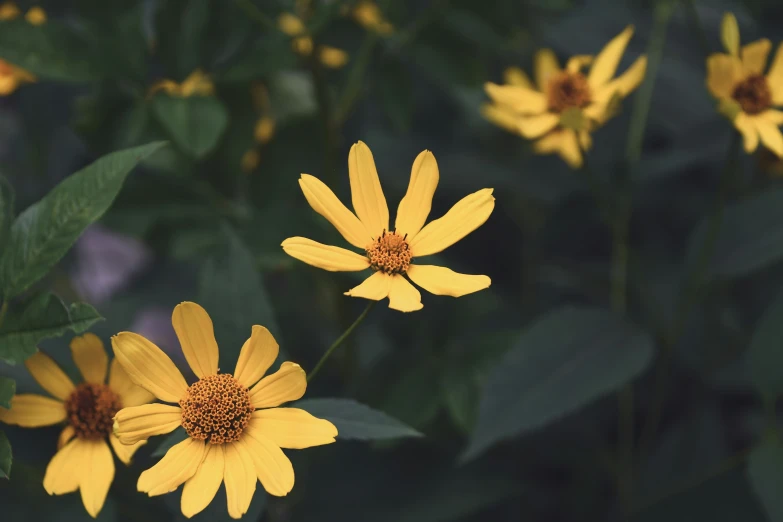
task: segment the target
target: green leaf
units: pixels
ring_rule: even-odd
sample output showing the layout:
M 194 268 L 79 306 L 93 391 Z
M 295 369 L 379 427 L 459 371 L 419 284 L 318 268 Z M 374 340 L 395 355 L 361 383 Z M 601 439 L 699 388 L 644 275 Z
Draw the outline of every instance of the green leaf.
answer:
M 229 117 L 228 112 L 223 103 L 215 97 L 209 96 L 199 96 L 183 97 L 160 94 L 153 99 L 153 109 L 158 120 L 179 148 L 188 155 L 196 159 L 200 159 L 207 155 L 216 147 L 228 124 Z
M 770 305 L 756 325 L 750 344 L 745 354 L 747 366 L 751 379 L 757 390 L 766 400 L 773 401 L 783 394 L 783 351 L 780 346 L 783 341 L 783 293 L 782 291 Z
M 783 522 L 783 448 L 777 440 L 769 439 L 764 443 L 756 448 L 749 457 L 747 468 L 747 474 L 752 488 L 771 522 Z
M 14 192 L 8 181 L 4 177 L 0 175 L 0 253 L 2 253 L 9 234 L 14 215 Z
M 291 49 L 290 38 L 278 35 L 268 35 L 271 37 L 263 38 L 251 48 L 247 50 L 233 63 L 226 65 L 224 69 L 215 74 L 216 83 L 229 84 L 246 83 L 269 75 L 278 71 L 291 69 L 296 66 L 297 58 Z
M 328 398 L 302 400 L 297 402 L 293 406 L 304 410 L 319 418 L 323 418 L 330 421 L 338 428 L 338 440 L 382 440 L 409 437 L 422 437 L 421 433 L 380 411 L 374 409 L 350 399 Z
M 101 217 L 113 202 L 129 172 L 141 161 L 162 147 L 166 142 L 156 142 L 146 145 L 112 153 L 99 159 L 87 167 L 65 179 L 39 201 L 29 207 L 18 216 L 12 225 L 9 239 L 0 262 L 0 287 L 7 299 L 18 295 L 44 276 L 65 254 L 86 228 Z
M 384 62 L 380 72 L 379 93 L 382 108 L 397 131 L 404 132 L 409 130 L 414 111 L 413 85 L 409 71 L 397 58 L 389 57 Z
M 152 457 L 163 457 L 169 449 L 175 445 L 185 440 L 188 436 L 184 428 L 180 426 L 167 436 L 165 438 L 155 450 L 151 454 Z
M 68 330 L 78 334 L 85 331 L 95 322 L 103 319 L 93 307 L 85 303 L 73 303 L 68 307 L 53 293 L 42 293 L 35 296 L 19 307 L 12 308 L 7 315 L 0 330 L 0 360 L 12 364 L 20 363 L 37 351 L 37 345 L 42 339 L 61 336 Z
M 544 426 L 620 387 L 641 373 L 650 363 L 653 353 L 653 342 L 647 334 L 606 310 L 582 307 L 566 307 L 549 313 L 535 321 L 519 338 L 488 377 L 479 410 L 479 415 L 471 441 L 462 458 L 466 460 L 475 457 L 497 442 Z
M 10 443 L 7 437 L 3 431 L 0 431 L 0 478 L 10 479 L 10 474 L 12 462 L 12 451 Z
M 11 404 L 11 400 L 14 395 L 16 391 L 16 383 L 13 379 L 6 377 L 0 377 L 0 406 L 10 410 Z

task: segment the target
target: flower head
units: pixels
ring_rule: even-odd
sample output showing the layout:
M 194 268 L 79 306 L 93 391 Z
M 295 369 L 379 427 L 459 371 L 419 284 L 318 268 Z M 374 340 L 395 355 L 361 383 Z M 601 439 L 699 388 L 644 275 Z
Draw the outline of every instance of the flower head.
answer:
M 778 128 L 783 122 L 783 112 L 772 108 L 783 105 L 783 43 L 779 48 L 766 76 L 764 72 L 771 47 L 771 42 L 764 38 L 740 47 L 739 29 L 735 18 L 730 12 L 724 15 L 721 31 L 722 40 L 727 53 L 714 53 L 707 58 L 707 75 L 706 84 L 709 91 L 718 101 L 718 110 L 730 120 L 742 135 L 746 152 L 751 153 L 757 149 L 759 141 L 776 154 L 783 157 L 783 136 Z
M 32 83 L 37 81 L 37 78 L 29 72 L 5 61 L 0 58 L 0 96 L 6 96 L 12 94 L 20 86 L 25 83 Z
M 66 423 L 58 442 L 58 450 L 47 467 L 43 482 L 44 489 L 52 496 L 79 491 L 86 510 L 94 518 L 101 511 L 114 475 L 115 469 L 109 443 L 119 459 L 125 464 L 129 464 L 134 452 L 146 442 L 138 441 L 131 445 L 122 445 L 112 431 L 113 416 L 123 407 L 132 407 L 148 403 L 155 397 L 133 383 L 115 358 L 110 364 L 101 339 L 89 333 L 71 340 L 72 356 L 84 379 L 83 383 L 76 385 L 51 358 L 39 351 L 24 362 L 32 376 L 53 398 L 32 394 L 19 394 L 13 397 L 10 410 L 0 407 L 0 421 L 25 427 L 40 427 Z
M 214 85 L 208 75 L 199 69 L 194 71 L 180 84 L 168 79 L 161 80 L 150 87 L 149 96 L 159 91 L 163 91 L 170 95 L 182 97 L 199 96 L 210 96 L 214 94 L 215 90 Z
M 269 494 L 284 497 L 294 486 L 293 466 L 280 448 L 300 449 L 334 442 L 338 432 L 331 423 L 296 408 L 279 408 L 280 404 L 302 398 L 306 388 L 305 373 L 298 364 L 284 361 L 277 372 L 262 378 L 277 358 L 279 347 L 270 332 L 262 326 L 253 326 L 251 336 L 243 345 L 234 373 L 219 373 L 218 364 L 219 354 L 211 319 L 205 310 L 195 303 L 185 302 L 174 308 L 172 321 L 186 360 L 198 379 L 190 386 L 170 358 L 150 341 L 135 333 L 122 332 L 111 338 L 115 354 L 132 380 L 168 404 L 157 403 L 121 409 L 115 416 L 114 432 L 123 444 L 135 444 L 152 436 L 168 433 L 182 425 L 188 436 L 184 441 L 174 445 L 158 463 L 140 475 L 136 488 L 152 497 L 171 492 L 184 483 L 181 499 L 181 512 L 188 518 L 202 511 L 213 499 L 221 484 L 225 483 L 229 516 L 239 518 L 248 510 L 258 479 Z
M 314 46 L 312 38 L 310 37 L 304 24 L 300 18 L 291 13 L 285 12 L 278 17 L 278 28 L 285 34 L 292 37 L 292 47 L 295 52 L 302 56 L 310 56 L 313 52 Z M 318 52 L 318 59 L 324 66 L 335 69 L 342 68 L 348 61 L 348 55 L 344 50 L 325 45 L 319 45 Z
M 389 35 L 394 31 L 394 27 L 385 19 L 377 3 L 371 0 L 360 0 L 350 11 L 351 15 L 355 21 L 366 29 L 381 35 Z
M 486 83 L 485 90 L 493 101 L 482 108 L 482 115 L 494 124 L 528 139 L 534 139 L 533 150 L 540 154 L 558 153 L 572 168 L 579 168 L 583 162 L 582 151 L 591 148 L 591 132 L 602 125 L 616 113 L 619 101 L 637 88 L 645 75 L 647 59 L 642 55 L 620 76 L 614 78 L 618 65 L 633 34 L 633 26 L 628 26 L 625 30 L 609 42 L 595 58 L 588 55 L 578 55 L 571 57 L 562 70 L 552 50 L 542 49 L 535 56 L 535 85 L 520 68 L 511 68 L 506 71 L 504 85 Z M 589 72 L 582 71 L 589 66 Z
M 364 256 L 339 247 L 326 245 L 301 237 L 288 238 L 282 244 L 284 251 L 293 257 L 312 265 L 330 271 L 359 271 L 370 268 L 374 273 L 360 285 L 348 291 L 346 295 L 375 300 L 389 299 L 389 308 L 407 312 L 422 309 L 420 292 L 409 283 L 405 276 L 429 292 L 438 295 L 462 296 L 489 287 L 491 282 L 488 276 L 460 274 L 440 266 L 413 264 L 413 259 L 441 252 L 483 224 L 494 209 L 493 189 L 486 188 L 467 196 L 457 203 L 442 217 L 424 226 L 431 209 L 432 199 L 439 180 L 438 166 L 432 152 L 424 150 L 415 159 L 407 192 L 399 205 L 394 230 L 389 228 L 389 212 L 370 149 L 361 141 L 351 147 L 348 160 L 352 200 L 355 214 L 345 207 L 325 184 L 311 175 L 302 174 L 299 183 L 307 200 L 313 209 L 327 219 L 349 243 L 364 251 Z

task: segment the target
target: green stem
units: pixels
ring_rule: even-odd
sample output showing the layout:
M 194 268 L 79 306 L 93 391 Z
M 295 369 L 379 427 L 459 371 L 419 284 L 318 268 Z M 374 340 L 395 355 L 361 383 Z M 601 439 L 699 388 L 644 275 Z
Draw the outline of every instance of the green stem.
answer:
M 702 53 L 705 58 L 711 53 L 708 38 L 699 18 L 697 8 L 694 0 L 682 0 L 682 1 L 690 16 L 693 27 L 699 39 L 699 43 Z
M 8 306 L 9 301 L 5 300 L 1 306 L 0 304 L 0 326 L 1 328 L 4 321 L 4 320 L 8 310 L 9 304 Z
M 343 333 L 327 350 L 310 373 L 306 376 L 309 383 L 318 372 L 327 360 L 338 347 L 341 346 L 354 330 L 365 318 L 376 303 L 376 301 L 370 301 L 362 313 L 358 317 Z
M 243 10 L 244 10 L 247 15 L 266 28 L 276 31 L 278 30 L 276 22 L 262 11 L 250 0 L 234 0 L 236 5 Z

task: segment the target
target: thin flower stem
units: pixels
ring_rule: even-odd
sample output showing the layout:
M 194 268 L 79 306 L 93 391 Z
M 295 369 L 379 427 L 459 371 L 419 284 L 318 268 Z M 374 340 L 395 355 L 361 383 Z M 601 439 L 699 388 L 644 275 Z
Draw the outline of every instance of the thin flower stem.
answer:
M 370 301 L 362 313 L 358 317 L 343 333 L 327 350 L 310 373 L 307 376 L 307 382 L 310 382 L 327 360 L 337 348 L 343 344 L 345 340 L 349 337 L 354 330 L 365 318 L 376 303 L 376 301 Z
M 338 127 L 342 125 L 351 113 L 353 106 L 358 99 L 365 82 L 365 77 L 366 71 L 370 64 L 374 51 L 379 40 L 379 36 L 371 30 L 365 37 L 358 51 L 341 96 L 335 112 L 335 123 Z
M 699 43 L 701 51 L 705 58 L 710 54 L 710 49 L 709 42 L 704 29 L 701 23 L 695 1 L 693 0 L 682 0 L 682 3 L 689 13 L 693 27 L 699 39 Z
M 317 103 L 324 132 L 324 176 L 332 180 L 331 186 L 337 186 L 337 176 L 336 163 L 338 126 L 336 121 L 329 87 L 321 64 L 319 59 L 321 46 L 314 42 L 313 51 L 308 61 L 316 96 Z

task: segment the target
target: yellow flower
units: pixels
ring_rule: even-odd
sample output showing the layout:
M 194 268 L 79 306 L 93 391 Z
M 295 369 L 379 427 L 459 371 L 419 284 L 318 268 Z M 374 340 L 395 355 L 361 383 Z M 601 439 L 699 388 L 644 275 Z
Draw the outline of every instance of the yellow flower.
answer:
M 271 495 L 284 496 L 293 489 L 294 469 L 281 448 L 300 449 L 334 442 L 338 431 L 329 421 L 317 419 L 302 409 L 277 407 L 283 403 L 301 398 L 306 388 L 305 374 L 300 365 L 285 361 L 277 372 L 261 379 L 277 358 L 279 348 L 271 333 L 262 326 L 253 326 L 251 337 L 243 344 L 234 374 L 219 373 L 218 361 L 219 353 L 211 320 L 206 311 L 196 303 L 184 302 L 174 308 L 172 322 L 186 359 L 198 380 L 190 386 L 168 356 L 150 341 L 135 333 L 122 332 L 111 338 L 115 354 L 133 381 L 155 395 L 160 400 L 174 405 L 157 403 L 121 409 L 115 416 L 114 432 L 122 443 L 131 444 L 184 427 L 189 437 L 172 447 L 158 463 L 140 475 L 137 485 L 138 490 L 154 496 L 172 492 L 184 483 L 181 499 L 181 512 L 188 518 L 202 511 L 213 499 L 222 482 L 225 483 L 229 516 L 237 519 L 246 513 L 256 488 L 257 479 Z
M 208 75 L 204 74 L 201 70 L 198 69 L 193 72 L 180 84 L 168 79 L 161 80 L 151 86 L 148 94 L 151 95 L 161 90 L 172 96 L 189 97 L 194 95 L 205 96 L 213 95 L 215 91 L 214 85 Z
M 783 45 L 779 46 L 770 68 L 765 77 L 764 72 L 772 43 L 766 38 L 747 44 L 740 49 L 739 31 L 736 20 L 732 14 L 728 13 L 724 15 L 721 33 L 723 42 L 728 53 L 714 53 L 707 58 L 707 89 L 719 101 L 718 110 L 732 121 L 734 125 L 743 136 L 745 151 L 751 153 L 757 149 L 759 141 L 776 154 L 783 157 L 783 136 L 778 128 L 783 122 L 783 112 L 772 108 L 783 105 Z
M 47 20 L 47 16 L 45 10 L 38 6 L 34 6 L 27 11 L 25 18 L 29 24 L 38 26 L 44 24 Z M 21 12 L 14 2 L 5 2 L 0 5 L 0 21 L 15 20 L 21 13 Z
M 47 466 L 43 486 L 51 496 L 80 491 L 83 503 L 88 513 L 94 518 L 101 511 L 114 476 L 115 468 L 107 437 L 118 458 L 125 464 L 129 464 L 134 453 L 145 442 L 139 441 L 131 445 L 122 445 L 112 431 L 112 418 L 123 407 L 135 407 L 150 402 L 154 397 L 144 389 L 134 385 L 116 359 L 112 361 L 110 369 L 107 354 L 101 341 L 97 336 L 90 333 L 72 340 L 70 346 L 73 358 L 85 381 L 76 386 L 51 358 L 40 352 L 33 355 L 24 363 L 32 376 L 55 399 L 35 394 L 19 394 L 13 397 L 10 410 L 0 407 L 0 421 L 25 427 L 41 427 L 66 422 L 58 442 L 58 451 Z M 104 383 L 108 369 L 108 385 Z
M 488 276 L 461 274 L 440 266 L 411 264 L 413 259 L 441 252 L 483 224 L 494 209 L 493 189 L 486 188 L 467 196 L 457 203 L 442 217 L 424 226 L 431 209 L 432 200 L 439 178 L 438 166 L 432 153 L 426 150 L 419 154 L 414 162 L 406 195 L 399 204 L 394 231 L 389 228 L 389 211 L 380 183 L 371 150 L 360 140 L 350 150 L 348 164 L 353 206 L 356 214 L 347 209 L 324 183 L 309 174 L 302 174 L 299 183 L 308 202 L 315 211 L 327 219 L 350 244 L 365 251 L 363 256 L 342 248 L 322 244 L 303 237 L 288 238 L 282 244 L 284 251 L 293 257 L 311 265 L 330 271 L 359 271 L 369 268 L 375 272 L 362 283 L 344 294 L 378 301 L 388 297 L 390 308 L 406 312 L 422 309 L 420 293 L 403 275 L 433 294 L 457 297 L 488 288 L 491 282 Z
M 274 119 L 267 115 L 263 115 L 257 122 L 254 129 L 254 138 L 259 144 L 264 144 L 270 141 L 274 133 L 275 127 L 275 123 Z
M 382 35 L 387 35 L 392 33 L 394 28 L 384 17 L 377 4 L 370 0 L 361 0 L 352 9 L 351 14 L 355 21 L 366 29 Z
M 568 60 L 565 69 L 561 69 L 553 52 L 549 49 L 542 49 L 535 56 L 535 84 L 517 67 L 506 71 L 505 86 L 487 82 L 484 88 L 494 103 L 482 107 L 482 114 L 494 124 L 529 139 L 534 139 L 533 150 L 540 154 L 558 153 L 572 168 L 580 168 L 583 162 L 582 151 L 591 148 L 591 133 L 614 115 L 619 100 L 627 96 L 638 87 L 645 75 L 647 61 L 646 56 L 641 56 L 620 76 L 614 77 L 619 63 L 633 34 L 633 27 L 629 26 L 605 46 L 597 56 L 575 55 Z M 588 73 L 581 72 L 586 66 L 591 66 Z
M 255 149 L 248 149 L 243 155 L 240 162 L 240 165 L 243 172 L 249 173 L 253 171 L 257 168 L 260 163 L 260 153 Z
M 25 18 L 30 24 L 38 26 L 39 25 L 43 25 L 47 20 L 47 16 L 45 12 L 42 8 L 36 6 L 29 9 L 25 16 Z
M 284 12 L 278 18 L 278 27 L 285 34 L 292 37 L 292 47 L 295 52 L 302 56 L 309 56 L 312 54 L 314 45 L 312 39 L 307 33 L 306 27 L 300 18 L 291 13 Z M 341 68 L 347 63 L 349 58 L 347 53 L 343 50 L 325 45 L 320 45 L 318 59 L 325 66 L 331 68 Z
M 5 2 L 0 5 L 0 21 L 12 20 L 16 18 L 20 15 L 20 11 L 18 7 L 14 3 L 10 2 Z
M 12 94 L 21 84 L 36 82 L 37 78 L 32 74 L 25 70 L 0 59 L 0 96 L 6 96 Z

